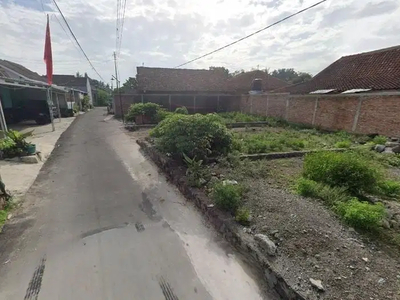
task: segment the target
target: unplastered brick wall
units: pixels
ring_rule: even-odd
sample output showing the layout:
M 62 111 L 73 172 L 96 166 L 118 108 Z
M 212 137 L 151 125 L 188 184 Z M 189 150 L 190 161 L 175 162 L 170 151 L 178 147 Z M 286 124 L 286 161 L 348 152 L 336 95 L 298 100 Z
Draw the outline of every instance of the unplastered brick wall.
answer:
M 300 95 L 278 94 L 248 95 L 243 95 L 241 101 L 241 111 L 243 112 L 285 119 L 289 122 L 307 124 L 331 130 L 344 130 L 349 132 L 364 133 L 377 133 L 389 136 L 395 136 L 400 137 L 400 92 L 393 92 L 389 93 L 364 94 L 342 95 Z

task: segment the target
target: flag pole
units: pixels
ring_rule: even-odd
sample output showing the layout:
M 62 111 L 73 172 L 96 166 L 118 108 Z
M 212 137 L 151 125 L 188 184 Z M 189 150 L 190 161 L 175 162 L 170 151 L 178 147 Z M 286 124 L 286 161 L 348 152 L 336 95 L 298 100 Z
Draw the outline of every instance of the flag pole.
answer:
M 47 101 L 49 109 L 49 113 L 52 126 L 52 130 L 54 133 L 55 129 L 53 113 L 53 106 L 51 94 L 51 85 L 47 90 Z

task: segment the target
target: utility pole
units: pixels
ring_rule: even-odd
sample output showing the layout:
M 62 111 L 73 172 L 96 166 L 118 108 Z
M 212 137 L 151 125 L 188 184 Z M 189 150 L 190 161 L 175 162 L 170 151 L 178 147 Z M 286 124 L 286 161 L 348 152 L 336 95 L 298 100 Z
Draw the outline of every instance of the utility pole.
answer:
M 122 98 L 120 88 L 120 81 L 118 79 L 117 62 L 116 56 L 116 52 L 114 52 L 114 58 L 115 68 L 115 72 L 116 86 L 119 96 L 120 109 L 121 113 L 122 122 L 124 123 L 124 117 L 122 103 Z

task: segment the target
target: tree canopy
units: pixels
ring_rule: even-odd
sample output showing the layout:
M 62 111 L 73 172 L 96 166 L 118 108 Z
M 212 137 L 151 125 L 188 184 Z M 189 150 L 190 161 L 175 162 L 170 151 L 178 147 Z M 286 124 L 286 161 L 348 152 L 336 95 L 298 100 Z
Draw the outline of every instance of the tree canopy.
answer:
M 272 71 L 271 75 L 275 77 L 285 81 L 293 84 L 305 82 L 311 80 L 312 76 L 311 74 L 304 72 L 298 72 L 296 71 L 292 68 L 283 68 Z

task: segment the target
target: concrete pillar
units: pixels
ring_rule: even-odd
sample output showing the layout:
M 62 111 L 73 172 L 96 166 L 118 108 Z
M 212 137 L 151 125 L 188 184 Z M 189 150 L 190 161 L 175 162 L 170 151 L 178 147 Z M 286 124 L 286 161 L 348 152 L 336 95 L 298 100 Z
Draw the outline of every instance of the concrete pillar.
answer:
M 288 95 L 288 98 L 286 100 L 285 117 L 285 120 L 288 121 L 289 109 L 290 102 L 289 97 Z
M 250 114 L 253 114 L 253 97 L 255 97 L 250 95 L 249 97 L 250 99 Z
M 319 101 L 319 97 L 316 97 L 314 108 L 313 116 L 312 121 L 312 125 L 315 125 L 316 114 L 318 107 Z
M 359 98 L 358 106 L 357 104 L 357 109 L 355 113 L 352 129 L 352 132 L 355 132 L 357 128 L 359 116 L 361 111 L 362 104 L 363 98 L 361 95 Z
M 196 113 L 196 96 L 193 96 L 193 108 L 194 106 L 193 110 L 194 108 L 194 113 Z
M 217 98 L 217 112 L 219 112 L 220 108 L 220 95 L 218 95 Z
M 171 95 L 169 95 L 169 111 L 172 111 L 172 106 L 171 99 Z
M 267 99 L 266 100 L 266 116 L 268 116 L 268 112 L 269 100 L 269 95 L 266 95 Z

